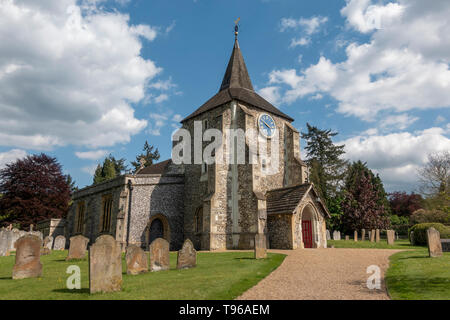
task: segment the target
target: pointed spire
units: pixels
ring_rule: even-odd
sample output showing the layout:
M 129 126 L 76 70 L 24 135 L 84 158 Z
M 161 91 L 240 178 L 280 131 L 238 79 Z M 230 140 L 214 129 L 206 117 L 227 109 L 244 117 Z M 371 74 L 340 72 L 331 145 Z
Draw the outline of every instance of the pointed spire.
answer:
M 232 88 L 244 88 L 249 90 L 254 91 L 249 75 L 247 70 L 246 65 L 241 52 L 238 41 L 236 36 L 234 45 L 232 53 L 224 76 L 219 92 L 225 89 Z

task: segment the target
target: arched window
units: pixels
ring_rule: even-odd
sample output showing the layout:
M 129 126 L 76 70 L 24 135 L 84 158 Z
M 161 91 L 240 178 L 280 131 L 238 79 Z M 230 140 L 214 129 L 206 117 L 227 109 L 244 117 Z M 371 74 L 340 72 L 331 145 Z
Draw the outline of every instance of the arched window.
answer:
M 102 217 L 101 232 L 110 232 L 111 223 L 112 207 L 112 195 L 105 195 L 107 196 L 103 196 L 103 200 L 102 201 L 103 203 L 102 210 L 103 208 Z
M 82 201 L 77 204 L 76 222 L 75 229 L 76 234 L 77 233 L 83 233 L 83 228 L 85 216 L 85 205 L 84 201 Z
M 202 206 L 197 209 L 194 219 L 194 229 L 195 233 L 198 233 L 203 231 L 203 208 Z

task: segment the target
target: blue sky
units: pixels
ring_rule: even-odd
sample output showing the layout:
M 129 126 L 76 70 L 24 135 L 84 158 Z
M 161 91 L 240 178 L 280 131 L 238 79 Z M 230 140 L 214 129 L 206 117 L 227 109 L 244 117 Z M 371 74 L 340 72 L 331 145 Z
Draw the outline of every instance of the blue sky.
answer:
M 170 136 L 179 120 L 192 112 L 218 91 L 232 49 L 234 20 L 240 17 L 239 41 L 255 90 L 296 120 L 293 125 L 304 131 L 306 121 L 321 128 L 330 128 L 340 133 L 334 141 L 347 144 L 347 159 L 367 161 L 370 167 L 380 174 L 388 190 L 414 191 L 417 187 L 416 170 L 426 162 L 428 153 L 450 150 L 449 126 L 450 86 L 450 3 L 442 0 L 425 5 L 419 0 L 399 1 L 344 0 L 340 1 L 252 0 L 243 1 L 185 0 L 120 1 L 32 0 L 0 0 L 0 89 L 0 166 L 26 154 L 44 152 L 55 156 L 81 187 L 91 183 L 93 168 L 108 154 L 131 161 L 141 150 L 146 139 L 160 150 L 162 160 L 170 157 Z

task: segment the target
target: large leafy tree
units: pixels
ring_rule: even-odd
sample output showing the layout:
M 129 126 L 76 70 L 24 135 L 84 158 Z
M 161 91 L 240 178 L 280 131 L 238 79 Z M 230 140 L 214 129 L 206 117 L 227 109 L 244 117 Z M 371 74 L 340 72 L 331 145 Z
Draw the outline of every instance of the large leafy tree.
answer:
M 110 154 L 109 156 L 104 159 L 103 163 L 98 165 L 95 171 L 93 179 L 93 184 L 97 184 L 114 178 L 120 175 L 127 170 L 125 163 L 125 158 L 117 159 Z
M 405 192 L 394 192 L 389 194 L 389 201 L 392 213 L 393 214 L 399 216 L 405 217 L 409 217 L 412 213 L 419 209 L 423 208 L 423 200 L 421 195 L 414 193 L 408 194 Z
M 42 154 L 38 155 L 30 155 L 7 165 L 4 169 L 0 170 L 0 193 L 4 195 L 0 199 L 0 215 L 2 219 L 1 223 L 6 224 L 12 223 L 26 229 L 30 224 L 34 224 L 39 221 L 51 218 L 63 218 L 67 213 L 70 197 L 70 187 L 68 183 L 68 177 L 63 175 L 61 166 L 55 158 Z
M 146 167 L 152 165 L 155 161 L 159 160 L 160 156 L 158 149 L 154 149 L 154 146 L 148 144 L 148 140 L 147 142 L 146 140 L 143 149 L 143 153 L 140 154 L 136 156 L 136 161 L 132 161 L 131 164 L 134 168 L 134 172 L 141 168 L 141 162 L 143 163 L 144 167 Z
M 390 223 L 389 216 L 389 211 L 386 207 L 388 204 L 383 186 L 379 177 L 374 175 L 372 171 L 360 160 L 349 165 L 345 182 L 345 195 L 342 204 L 343 214 L 343 227 L 345 231 L 358 230 L 363 228 L 368 229 L 383 229 L 388 228 Z

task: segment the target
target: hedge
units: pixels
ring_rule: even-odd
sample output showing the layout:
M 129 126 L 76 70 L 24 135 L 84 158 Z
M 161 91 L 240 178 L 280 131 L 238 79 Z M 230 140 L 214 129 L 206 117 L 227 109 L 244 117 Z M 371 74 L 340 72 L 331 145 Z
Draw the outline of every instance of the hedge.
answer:
M 445 239 L 450 238 L 450 227 L 446 227 L 446 226 L 440 223 L 420 223 L 422 224 L 417 224 L 410 228 L 408 233 L 408 237 L 411 242 L 410 235 L 412 230 L 414 233 L 414 244 L 417 245 L 427 245 L 427 238 L 426 233 L 427 229 L 433 227 L 440 232 L 440 235 L 441 239 Z

